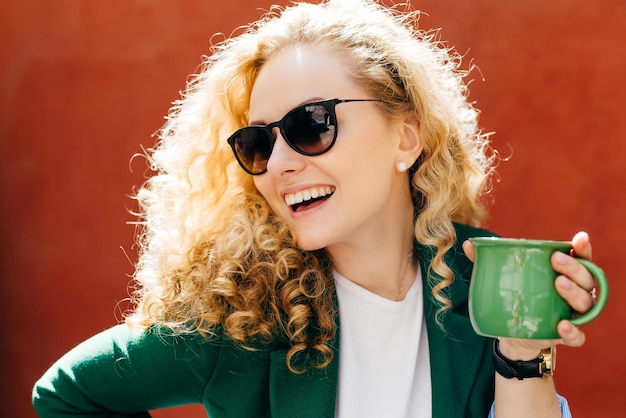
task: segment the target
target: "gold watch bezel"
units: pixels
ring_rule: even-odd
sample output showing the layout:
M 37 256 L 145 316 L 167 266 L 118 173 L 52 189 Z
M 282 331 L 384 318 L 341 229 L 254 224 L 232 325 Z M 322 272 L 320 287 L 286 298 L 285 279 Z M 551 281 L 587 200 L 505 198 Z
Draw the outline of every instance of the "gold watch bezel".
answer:
M 543 361 L 540 364 L 540 370 L 541 374 L 548 374 L 546 375 L 554 376 L 555 371 L 556 367 L 556 347 L 555 346 L 543 349 L 542 348 L 540 357 Z

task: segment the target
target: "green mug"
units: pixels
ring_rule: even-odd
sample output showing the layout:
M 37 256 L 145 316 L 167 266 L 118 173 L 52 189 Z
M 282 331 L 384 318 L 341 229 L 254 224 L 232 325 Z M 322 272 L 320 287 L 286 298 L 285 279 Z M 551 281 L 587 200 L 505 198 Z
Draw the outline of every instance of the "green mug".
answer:
M 605 307 L 608 297 L 608 286 L 606 276 L 600 267 L 585 259 L 576 258 L 597 279 L 599 292 L 593 308 L 581 316 L 573 317 L 570 306 L 557 292 L 554 283 L 558 273 L 552 268 L 550 259 L 554 252 L 559 251 L 568 254 L 572 248 L 569 242 L 488 237 L 469 238 L 475 248 L 475 257 L 469 292 L 469 313 L 472 326 L 478 334 L 491 337 L 501 337 L 531 339 L 558 339 L 557 323 L 566 318 L 576 325 L 585 324 L 595 319 Z

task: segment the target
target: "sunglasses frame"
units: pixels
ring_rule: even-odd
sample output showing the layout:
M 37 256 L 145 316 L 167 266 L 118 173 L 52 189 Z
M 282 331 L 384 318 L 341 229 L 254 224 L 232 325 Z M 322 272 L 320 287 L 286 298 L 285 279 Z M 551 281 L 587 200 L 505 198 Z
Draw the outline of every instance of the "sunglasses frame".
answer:
M 336 141 L 338 132 L 338 126 L 335 108 L 337 104 L 356 102 L 384 102 L 379 99 L 340 99 L 337 98 L 333 99 L 321 100 L 302 104 L 292 109 L 288 112 L 278 121 L 265 125 L 251 125 L 241 128 L 236 131 L 227 139 L 227 143 L 231 146 L 233 152 L 241 168 L 250 175 L 261 175 L 267 171 L 267 162 L 263 169 L 258 172 L 254 172 L 245 166 L 237 151 L 237 139 L 243 131 L 254 129 L 264 131 L 270 142 L 270 150 L 267 160 L 268 162 L 277 138 L 272 132 L 274 128 L 278 127 L 281 135 L 290 148 L 302 155 L 309 156 L 316 156 L 328 152 L 334 145 Z M 313 152 L 309 152 L 299 149 L 288 137 L 284 129 L 285 121 L 291 116 L 303 108 L 312 105 L 321 105 L 329 112 L 330 119 L 334 126 L 334 132 L 333 137 L 328 146 L 321 151 Z

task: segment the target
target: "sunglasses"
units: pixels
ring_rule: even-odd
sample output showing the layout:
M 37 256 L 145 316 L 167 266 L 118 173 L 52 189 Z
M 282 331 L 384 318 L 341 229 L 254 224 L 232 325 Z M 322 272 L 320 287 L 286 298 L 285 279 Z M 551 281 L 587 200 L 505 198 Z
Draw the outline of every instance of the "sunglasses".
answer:
M 338 126 L 335 110 L 336 105 L 343 103 L 382 101 L 375 99 L 330 99 L 303 104 L 289 111 L 281 120 L 265 125 L 252 125 L 239 129 L 228 138 L 227 142 L 231 147 L 240 166 L 248 173 L 252 175 L 259 175 L 267 172 L 267 164 L 272 152 L 276 139 L 272 129 L 278 127 L 281 135 L 291 148 L 302 155 L 313 156 L 322 154 L 330 150 L 334 144 L 337 137 Z

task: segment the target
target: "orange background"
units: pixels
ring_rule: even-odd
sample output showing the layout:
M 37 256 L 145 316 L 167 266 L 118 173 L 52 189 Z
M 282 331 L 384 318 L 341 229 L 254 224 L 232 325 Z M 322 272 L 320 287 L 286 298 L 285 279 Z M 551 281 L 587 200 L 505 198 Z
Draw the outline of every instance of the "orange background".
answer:
M 257 18 L 272 0 L 222 2 L 206 0 L 22 0 L 5 3 L 1 17 L 0 186 L 1 291 L 3 308 L 1 417 L 33 417 L 29 393 L 35 379 L 58 357 L 81 340 L 117 322 L 125 306 L 134 256 L 132 216 L 134 202 L 127 197 L 143 178 L 146 162 L 130 157 L 153 144 L 152 134 L 160 127 L 171 102 L 177 98 L 188 74 L 194 72 L 216 31 L 226 33 Z M 501 163 L 491 197 L 494 203 L 489 227 L 502 235 L 535 238 L 568 239 L 581 228 L 590 232 L 594 246 L 594 260 L 605 268 L 612 285 L 609 305 L 600 320 L 584 327 L 589 341 L 581 349 L 563 348 L 559 351 L 558 390 L 568 397 L 575 416 L 623 417 L 624 337 L 617 325 L 625 321 L 622 247 L 625 209 L 626 101 L 626 32 L 626 3 L 622 0 L 422 0 L 412 5 L 429 13 L 421 19 L 424 28 L 442 27 L 441 36 L 465 55 L 465 67 L 475 63 L 479 69 L 472 72 L 471 97 L 482 111 L 482 124 L 486 131 L 494 131 L 494 146 L 510 161 Z M 157 411 L 156 417 L 202 417 L 201 408 L 187 407 L 176 411 Z

